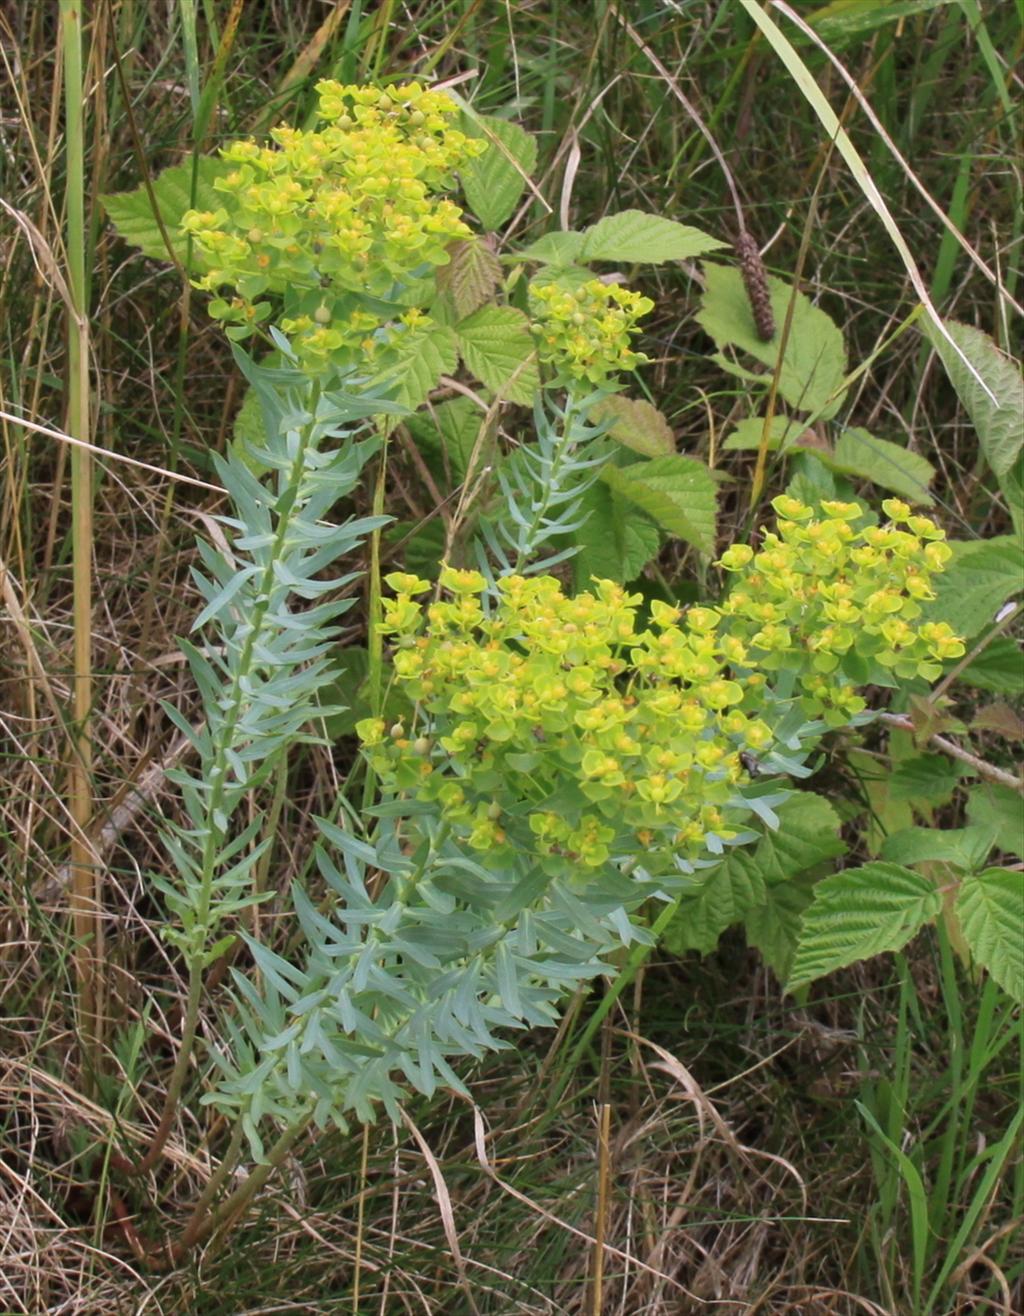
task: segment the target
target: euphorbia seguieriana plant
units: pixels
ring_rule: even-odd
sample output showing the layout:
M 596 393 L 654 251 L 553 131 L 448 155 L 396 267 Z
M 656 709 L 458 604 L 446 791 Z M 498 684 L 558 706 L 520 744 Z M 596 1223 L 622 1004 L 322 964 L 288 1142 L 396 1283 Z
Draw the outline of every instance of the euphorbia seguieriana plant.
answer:
M 777 525 L 753 547 L 735 543 L 716 560 L 727 588 L 712 606 L 650 605 L 617 581 L 594 579 L 573 595 L 551 569 L 573 557 L 597 479 L 624 454 L 612 451 L 607 405 L 645 358 L 633 345 L 651 300 L 592 272 L 589 261 L 635 261 L 638 223 L 656 261 L 721 246 L 700 231 L 629 211 L 580 234 L 560 233 L 501 264 L 452 194 L 487 162 L 495 192 L 510 141 L 441 93 L 412 84 L 381 90 L 322 82 L 318 126 L 274 131 L 274 145 L 230 144 L 215 183 L 220 205 L 184 216 L 208 292 L 263 413 L 264 441 L 216 462 L 231 505 L 220 546 L 200 544 L 203 643 L 185 646 L 206 714 L 200 730 L 168 708 L 197 751 L 196 769 L 176 773 L 188 817 L 163 829 L 174 875 L 156 878 L 176 921 L 166 931 L 190 969 L 184 1035 L 159 1130 L 141 1166 L 156 1163 L 189 1070 L 209 966 L 244 939 L 255 974 L 238 960 L 206 1100 L 234 1121 L 235 1135 L 185 1237 L 198 1240 L 244 1205 L 307 1125 L 374 1119 L 381 1105 L 395 1120 L 408 1087 L 430 1096 L 440 1084 L 465 1092 L 459 1062 L 509 1044 L 510 1030 L 553 1023 L 568 992 L 605 971 L 619 947 L 652 941 L 650 913 L 711 885 L 722 858 L 769 827 L 823 733 L 870 717 L 860 687 L 931 677 L 964 647 L 948 626 L 922 614 L 949 553 L 940 528 L 896 498 L 884 503 L 885 525 L 855 501 L 776 498 Z M 389 520 L 383 515 L 328 522 L 393 431 L 461 361 L 488 404 L 533 401 L 533 435 L 498 461 L 480 509 L 435 580 L 394 572 L 377 634 L 387 639 L 388 704 L 358 724 L 372 797 L 359 814 L 344 798 L 318 824 L 316 849 L 286 898 L 272 881 L 275 814 L 250 807 L 299 741 L 323 737 L 348 586 L 360 572 L 359 546 Z M 295 928 L 287 958 L 238 925 L 252 904 L 289 899 Z M 247 1139 L 259 1167 L 215 1206 Z M 324 575 L 342 557 L 343 575 Z

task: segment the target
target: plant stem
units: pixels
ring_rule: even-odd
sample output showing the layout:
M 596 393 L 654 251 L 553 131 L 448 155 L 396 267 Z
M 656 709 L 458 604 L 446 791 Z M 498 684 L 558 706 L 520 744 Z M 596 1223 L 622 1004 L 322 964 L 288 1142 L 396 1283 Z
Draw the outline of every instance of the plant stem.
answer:
M 928 737 L 929 742 L 949 756 L 970 766 L 980 776 L 1024 794 L 1024 779 L 984 760 L 941 735 L 934 734 Z M 917 729 L 909 716 L 884 712 L 879 714 L 879 719 L 893 727 L 916 734 Z
M 564 409 L 561 413 L 562 433 L 555 447 L 547 479 L 540 502 L 535 506 L 533 518 L 528 528 L 520 537 L 520 543 L 513 571 L 519 572 L 536 551 L 535 540 L 552 502 L 552 496 L 560 492 L 560 475 L 564 463 L 577 441 L 574 433 L 577 411 L 573 394 L 568 392 Z
M 380 716 L 383 703 L 383 637 L 380 627 L 382 618 L 381 561 L 381 528 L 377 527 L 371 532 L 367 604 L 368 700 L 372 716 Z M 388 437 L 386 432 L 380 454 L 373 501 L 373 516 L 381 516 L 384 511 L 386 496 Z M 363 785 L 363 809 L 372 804 L 376 785 L 376 774 L 368 762 Z
M 101 958 L 98 891 L 99 875 L 94 866 L 88 836 L 93 810 L 91 771 L 92 642 L 91 637 L 92 595 L 92 456 L 88 448 L 75 446 L 71 452 L 72 552 L 74 657 L 73 696 L 73 751 L 69 769 L 68 793 L 72 827 L 70 846 L 71 872 L 70 899 L 74 928 L 78 1015 L 83 1049 L 86 1091 L 91 1091 L 99 1065 L 101 1037 L 96 970 Z M 64 61 L 67 159 L 66 208 L 68 280 L 68 430 L 74 438 L 90 442 L 90 354 L 85 253 L 83 89 L 81 7 L 75 0 L 61 0 L 60 9 Z
M 201 1227 L 216 1196 L 238 1161 L 243 1137 L 242 1122 L 237 1120 L 228 1145 L 218 1167 L 211 1177 L 196 1203 L 192 1213 L 178 1242 L 178 1246 L 186 1249 L 191 1246 L 193 1231 Z
M 258 590 L 260 601 L 253 609 L 247 634 L 232 677 L 226 701 L 226 715 L 215 738 L 212 759 L 205 772 L 212 781 L 207 798 L 204 827 L 205 833 L 195 927 L 203 931 L 203 944 L 192 948 L 189 969 L 189 982 L 180 1049 L 168 1084 L 159 1124 L 150 1147 L 135 1168 L 136 1175 L 148 1172 L 155 1164 L 168 1137 L 188 1071 L 198 1023 L 202 994 L 206 944 L 210 931 L 212 898 L 218 859 L 228 832 L 229 820 L 222 816 L 235 732 L 247 698 L 247 685 L 255 649 L 269 608 L 276 577 L 275 570 L 298 504 L 297 492 L 305 470 L 305 458 L 316 427 L 315 415 L 319 397 L 319 386 L 314 385 L 310 406 L 310 421 L 301 432 L 287 483 L 278 498 L 278 506 L 283 505 Z
M 264 1162 L 254 1168 L 252 1172 L 225 1200 L 216 1210 L 206 1210 L 201 1214 L 195 1213 L 181 1236 L 172 1247 L 172 1256 L 175 1262 L 180 1261 L 192 1248 L 220 1230 L 229 1227 L 249 1206 L 253 1198 L 283 1161 L 312 1120 L 312 1112 L 307 1112 L 285 1130 L 268 1154 Z
M 591 1016 L 562 1069 L 562 1075 L 556 1084 L 547 1104 L 541 1125 L 551 1118 L 567 1087 L 583 1054 L 606 1017 L 655 947 L 644 943 L 637 943 L 632 948 L 626 962 L 614 980 L 608 987 L 600 1003 Z M 680 892 L 672 902 L 664 907 L 649 929 L 656 942 L 677 912 L 685 893 Z

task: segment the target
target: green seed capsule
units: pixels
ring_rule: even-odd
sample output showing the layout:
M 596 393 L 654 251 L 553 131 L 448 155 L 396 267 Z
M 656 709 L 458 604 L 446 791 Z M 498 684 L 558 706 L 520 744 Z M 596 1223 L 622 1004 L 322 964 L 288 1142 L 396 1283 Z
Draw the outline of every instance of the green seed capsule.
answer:
M 399 720 L 392 725 L 389 731 L 390 737 L 395 740 L 401 739 L 404 735 L 404 724 Z
M 409 116 L 409 121 L 412 126 L 416 127 L 420 127 L 425 123 L 426 119 L 424 113 L 419 110 L 413 110 Z
M 262 243 L 264 236 L 263 231 L 257 227 L 252 227 L 248 233 L 248 240 L 255 245 Z
M 502 809 L 500 805 L 497 801 L 493 801 L 489 806 L 487 812 L 488 820 L 495 821 L 502 815 Z
M 378 106 L 382 111 L 387 112 L 393 108 L 394 103 L 390 97 L 386 94 L 379 97 Z
M 332 318 L 331 311 L 325 305 L 321 305 L 313 312 L 313 318 L 317 324 L 326 325 L 330 323 Z
M 430 750 L 430 740 L 425 736 L 421 736 L 415 740 L 413 747 L 414 751 L 421 756 L 426 756 Z

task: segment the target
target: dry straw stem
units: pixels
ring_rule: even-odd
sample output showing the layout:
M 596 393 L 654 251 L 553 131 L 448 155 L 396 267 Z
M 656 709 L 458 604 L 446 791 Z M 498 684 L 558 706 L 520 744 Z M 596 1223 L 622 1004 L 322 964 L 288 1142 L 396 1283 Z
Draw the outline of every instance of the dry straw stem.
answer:
M 75 937 L 75 966 L 86 1088 L 92 1085 L 99 1066 L 102 1040 L 98 969 L 102 957 L 99 874 L 86 838 L 93 814 L 91 717 L 92 709 L 92 461 L 88 446 L 74 447 L 71 462 L 74 665 L 73 708 L 75 743 L 68 769 L 69 808 L 74 824 L 70 840 L 72 872 L 71 905 Z M 85 446 L 90 435 L 90 340 L 86 264 L 83 95 L 81 10 L 77 0 L 61 0 L 60 12 L 64 59 L 65 123 L 67 177 L 65 198 L 68 270 L 68 430 Z

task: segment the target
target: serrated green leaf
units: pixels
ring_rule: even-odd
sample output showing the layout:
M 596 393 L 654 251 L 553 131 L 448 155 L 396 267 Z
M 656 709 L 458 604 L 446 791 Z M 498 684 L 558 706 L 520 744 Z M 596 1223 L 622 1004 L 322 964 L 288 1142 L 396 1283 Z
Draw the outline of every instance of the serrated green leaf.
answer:
M 967 815 L 971 824 L 987 829 L 993 835 L 995 846 L 1004 853 L 1024 858 L 1024 801 L 1019 793 L 1011 788 L 997 783 L 980 782 L 969 791 L 967 806 Z
M 756 450 L 761 447 L 765 417 L 755 416 L 746 418 L 738 422 L 722 444 L 723 450 Z M 805 431 L 805 426 L 800 420 L 782 415 L 774 415 L 769 430 L 768 451 L 775 451 L 792 446 Z
M 389 343 L 387 360 L 381 371 L 380 378 L 389 382 L 392 400 L 413 412 L 424 402 L 443 374 L 453 373 L 458 365 L 455 333 L 450 327 L 431 323 L 428 327 L 413 329 L 395 338 Z
M 779 376 L 779 394 L 791 407 L 827 418 L 837 413 L 845 395 L 843 383 L 848 368 L 842 334 L 831 318 L 801 293 L 797 292 L 791 328 Z M 706 283 L 697 320 L 720 348 L 729 345 L 744 351 L 773 370 L 778 358 L 781 334 L 766 343 L 758 337 L 741 275 L 738 269 L 711 264 L 704 264 Z M 781 280 L 769 276 L 768 282 L 772 307 L 777 325 L 783 325 L 793 290 Z
M 925 754 L 905 759 L 894 767 L 889 780 L 890 797 L 894 800 L 921 801 L 932 807 L 946 802 L 950 799 L 964 771 L 962 766 L 946 756 Z
M 1024 453 L 1014 463 L 1000 482 L 1001 490 L 1006 500 L 1015 532 L 1018 537 L 1024 540 Z
M 1010 535 L 979 541 L 949 541 L 954 555 L 943 573 L 934 578 L 933 587 L 937 598 L 925 606 L 927 620 L 947 621 L 956 632 L 969 640 L 993 622 L 1001 605 L 1024 589 L 1024 550 L 1020 541 Z
M 698 893 L 682 901 L 675 916 L 665 931 L 662 942 L 669 951 L 681 955 L 692 948 L 703 954 L 710 954 L 716 947 L 722 932 L 741 921 L 750 910 L 763 903 L 767 897 L 764 879 L 748 857 L 737 854 L 713 870 Z
M 802 918 L 812 899 L 815 883 L 810 879 L 798 878 L 767 887 L 765 901 L 748 912 L 745 919 L 745 927 L 748 944 L 757 949 L 780 981 L 786 981 L 797 946 Z
M 409 419 L 407 423 L 428 465 L 447 488 L 455 487 L 465 479 L 478 441 L 480 446 L 474 468 L 478 473 L 495 459 L 496 449 L 492 433 L 481 438 L 481 427 L 486 424 L 486 417 L 472 399 L 463 396 L 447 400 Z
M 514 122 L 490 116 L 464 116 L 463 128 L 468 135 L 486 140 L 489 146 L 482 155 L 462 166 L 460 173 L 463 191 L 470 208 L 488 231 L 496 230 L 511 216 L 536 165 L 537 143 L 535 138 Z
M 456 315 L 460 319 L 465 318 L 491 300 L 501 280 L 501 264 L 485 239 L 475 237 L 470 239 L 453 243 L 449 248 L 449 263 L 438 270 L 438 288 L 450 294 Z
M 722 932 L 731 925 L 746 919 L 749 933 L 751 915 L 763 904 L 773 903 L 773 911 L 760 920 L 766 943 L 773 940 L 767 931 L 775 914 L 786 908 L 784 899 L 780 907 L 773 898 L 776 890 L 791 883 L 800 874 L 845 852 L 846 847 L 839 837 L 839 818 L 826 800 L 810 792 L 797 792 L 779 808 L 779 829 L 766 831 L 754 850 L 735 850 L 712 874 L 696 896 L 684 900 L 666 935 L 666 945 L 677 954 L 692 948 L 709 954 Z
M 839 835 L 840 820 L 831 803 L 810 791 L 798 791 L 779 808 L 780 827 L 774 831 L 767 831 L 757 847 L 755 855 L 758 866 L 768 884 L 775 885 L 828 860 L 835 859 L 846 852 L 846 847 Z
M 881 852 L 883 859 L 902 865 L 912 865 L 934 862 L 947 863 L 967 872 L 980 868 L 985 862 L 992 847 L 994 837 L 989 828 L 984 826 L 974 826 L 956 829 L 943 829 L 913 826 L 894 833 L 885 839 Z
M 944 324 L 951 337 L 996 399 L 995 404 L 961 359 L 933 325 L 927 326 L 927 332 L 965 409 L 970 417 L 986 460 L 998 478 L 1006 476 L 1024 446 L 1024 380 L 1020 363 L 1000 351 L 988 335 L 970 325 L 948 319 Z
M 957 680 L 972 687 L 1004 695 L 1019 696 L 1024 695 L 1024 652 L 1018 642 L 1006 636 L 998 636 L 958 675 Z
M 526 315 L 512 307 L 485 306 L 455 326 L 459 351 L 467 367 L 487 388 L 511 402 L 529 406 L 541 383 L 533 339 Z
M 579 591 L 589 589 L 593 578 L 614 580 L 621 583 L 633 579 L 658 551 L 661 536 L 657 526 L 646 517 L 614 494 L 608 487 L 599 482 L 590 487 L 582 496 L 580 514 L 586 516 L 586 521 L 574 534 L 577 552 L 572 561 L 575 588 Z
M 674 454 L 620 469 L 609 464 L 602 470 L 601 477 L 618 495 L 639 507 L 664 529 L 708 554 L 713 553 L 715 544 L 717 485 L 706 465 L 690 458 Z
M 675 453 L 674 436 L 666 418 L 660 410 L 645 400 L 627 398 L 621 395 L 611 395 L 591 410 L 593 420 L 609 424 L 608 434 L 628 448 L 650 459 Z
M 813 900 L 803 916 L 798 943 L 786 989 L 792 991 L 834 971 L 882 953 L 900 950 L 924 925 L 942 913 L 942 899 L 934 881 L 897 864 L 874 862 L 830 876 L 815 886 Z
M 956 902 L 955 910 L 962 932 L 974 958 L 1014 1000 L 1024 1003 L 1024 872 L 993 868 L 963 880 Z
M 864 429 L 853 428 L 843 431 L 832 453 L 815 450 L 815 455 L 829 467 L 843 474 L 870 482 L 902 496 L 912 503 L 931 504 L 933 499 L 928 487 L 935 474 L 935 469 L 925 458 L 898 445 L 875 437 Z
M 222 203 L 222 196 L 213 187 L 214 180 L 228 172 L 230 166 L 219 159 L 204 156 L 197 161 L 197 183 L 195 203 L 191 201 L 192 161 L 166 169 L 152 180 L 153 195 L 175 255 L 184 263 L 187 253 L 187 238 L 180 230 L 181 217 L 190 209 L 216 211 Z M 154 213 L 152 201 L 144 184 L 128 192 L 101 195 L 101 200 L 108 217 L 123 240 L 138 248 L 148 257 L 169 261 L 167 246 Z M 192 267 L 198 268 L 202 260 L 193 248 Z
M 574 265 L 577 261 L 584 242 L 584 234 L 576 231 L 553 231 L 543 236 L 506 260 L 535 262 L 560 266 Z
M 582 244 L 576 258 L 580 262 L 599 261 L 631 263 L 660 263 L 672 260 L 689 260 L 727 245 L 700 230 L 660 216 L 631 209 L 604 218 L 584 231 Z

